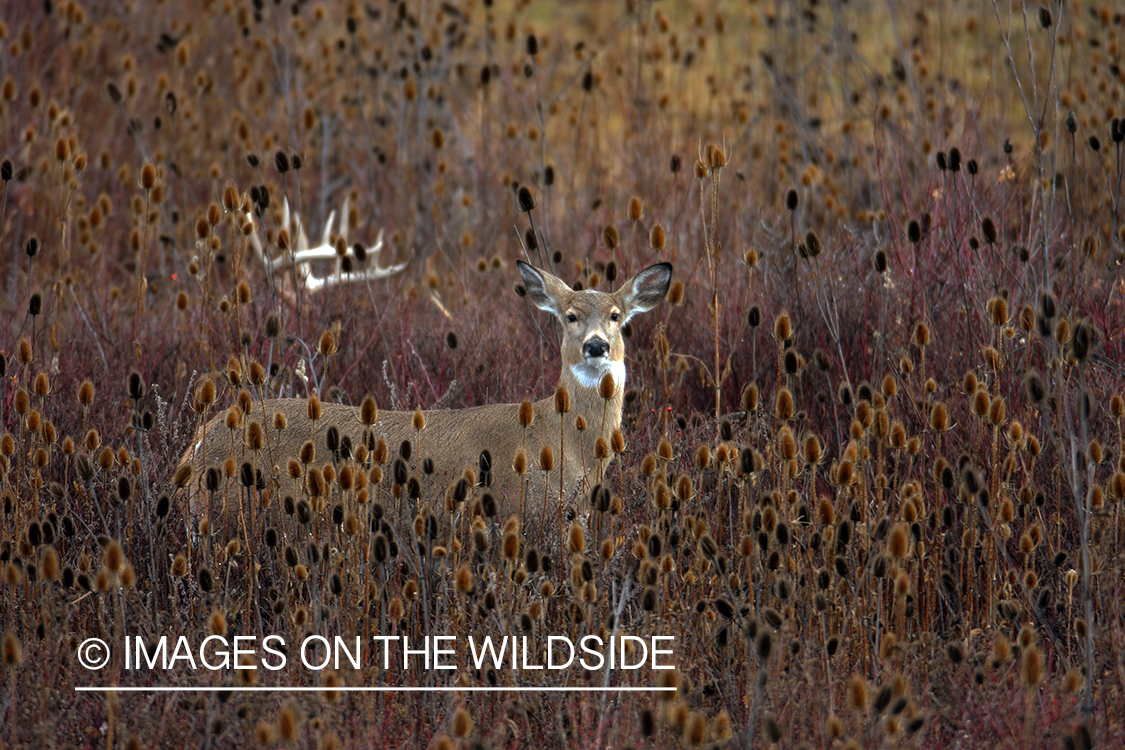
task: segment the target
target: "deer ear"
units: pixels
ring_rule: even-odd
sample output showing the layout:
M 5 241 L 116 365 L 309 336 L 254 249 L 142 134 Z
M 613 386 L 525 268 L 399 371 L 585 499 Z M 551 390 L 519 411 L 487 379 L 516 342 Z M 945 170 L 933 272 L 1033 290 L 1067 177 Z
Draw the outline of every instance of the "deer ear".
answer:
M 527 296 L 536 307 L 560 316 L 564 297 L 573 290 L 557 277 L 540 270 L 521 260 L 517 260 L 517 265 L 525 284 Z
M 643 270 L 622 285 L 618 292 L 624 303 L 626 320 L 638 313 L 649 311 L 658 305 L 667 294 L 671 282 L 672 267 L 671 263 L 658 263 Z

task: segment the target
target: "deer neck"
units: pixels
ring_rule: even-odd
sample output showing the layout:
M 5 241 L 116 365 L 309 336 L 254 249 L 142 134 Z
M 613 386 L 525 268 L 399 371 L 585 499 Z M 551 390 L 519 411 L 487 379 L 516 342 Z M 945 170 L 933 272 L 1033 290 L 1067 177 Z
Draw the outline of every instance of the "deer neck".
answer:
M 610 362 L 603 372 L 592 372 L 582 365 L 565 365 L 560 373 L 559 385 L 566 385 L 571 401 L 571 409 L 566 419 L 568 430 L 572 430 L 578 415 L 582 415 L 587 423 L 587 441 L 592 449 L 593 441 L 602 436 L 607 440 L 621 424 L 626 376 L 625 362 Z M 602 398 L 599 392 L 600 381 L 606 371 L 613 375 L 615 386 L 613 397 L 607 400 Z

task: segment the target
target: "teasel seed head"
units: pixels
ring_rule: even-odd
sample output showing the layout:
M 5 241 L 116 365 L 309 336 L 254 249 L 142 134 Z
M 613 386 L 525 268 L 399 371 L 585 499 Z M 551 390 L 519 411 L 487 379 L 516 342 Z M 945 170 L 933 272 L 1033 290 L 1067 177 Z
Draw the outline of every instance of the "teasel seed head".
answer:
M 981 222 L 981 232 L 986 242 L 990 245 L 995 244 L 998 238 L 998 233 L 997 228 L 992 218 L 986 215 Z
M 337 349 L 337 341 L 335 335 L 330 331 L 324 331 L 321 335 L 318 344 L 318 351 L 323 356 L 330 356 L 336 353 Z
M 695 465 L 697 469 L 705 469 L 709 467 L 711 463 L 711 452 L 709 446 L 704 444 L 698 446 L 695 453 Z
M 539 469 L 548 472 L 554 470 L 554 456 L 553 451 L 550 446 L 545 444 L 540 450 L 539 457 Z
M 1009 316 L 1008 300 L 999 294 L 988 299 L 987 310 L 993 325 L 999 327 L 1004 325 L 1008 322 Z
M 604 227 L 602 234 L 603 243 L 607 249 L 612 250 L 616 249 L 620 243 L 620 237 L 616 226 L 612 224 L 609 224 Z
M 945 404 L 941 402 L 936 402 L 931 409 L 929 423 L 931 429 L 940 433 L 949 430 L 949 415 L 948 410 Z
M 787 209 L 791 212 L 795 211 L 799 205 L 799 195 L 795 188 L 791 188 L 786 192 L 785 204 Z
M 1007 415 L 1005 402 L 1002 396 L 997 396 L 990 401 L 988 412 L 988 417 L 990 422 L 994 425 L 998 425 L 1005 421 Z
M 683 303 L 685 295 L 685 287 L 683 282 L 678 279 L 672 282 L 667 295 L 667 299 L 670 305 L 675 306 L 679 306 Z
M 1045 676 L 1043 654 L 1035 644 L 1022 650 L 1020 661 L 1020 673 L 1021 679 L 1027 689 L 1032 689 L 1038 686 L 1043 680 Z
M 775 320 L 773 330 L 773 336 L 777 341 L 782 342 L 788 341 L 792 336 L 792 325 L 788 312 L 782 311 Z
M 0 661 L 2 661 L 3 666 L 13 672 L 23 662 L 23 652 L 22 645 L 14 632 L 8 630 L 4 635 L 2 646 L 0 649 Z
M 853 674 L 849 680 L 847 688 L 847 702 L 850 708 L 858 713 L 866 712 L 868 704 L 868 689 L 866 681 L 858 674 Z
M 554 395 L 554 406 L 556 413 L 561 414 L 569 413 L 571 406 L 569 391 L 565 385 L 561 384 L 557 388 Z
M 1068 695 L 1075 696 L 1083 690 L 1085 681 L 1081 671 L 1078 667 L 1071 667 L 1065 674 L 1063 680 L 1063 687 Z M 1087 747 L 1093 747 L 1091 742 Z
M 525 213 L 529 212 L 536 208 L 537 202 L 534 194 L 530 188 L 525 185 L 521 185 L 517 192 L 517 206 L 519 211 Z
M 814 466 L 819 464 L 823 457 L 823 452 L 822 445 L 818 436 L 814 434 L 810 434 L 805 437 L 803 449 L 803 458 L 806 465 Z
M 201 381 L 197 391 L 197 399 L 203 407 L 208 407 L 215 403 L 217 395 L 216 390 L 216 386 L 213 379 L 209 376 L 205 376 Z
M 752 382 L 743 387 L 740 399 L 740 406 L 743 412 L 753 412 L 757 410 L 759 403 L 759 390 L 756 384 Z
M 791 392 L 787 387 L 783 386 L 779 389 L 775 398 L 774 417 L 781 421 L 787 421 L 793 418 L 795 411 L 795 403 Z
M 616 391 L 616 387 L 612 373 L 606 372 L 602 377 L 599 383 L 598 391 L 601 398 L 608 401 L 614 397 Z

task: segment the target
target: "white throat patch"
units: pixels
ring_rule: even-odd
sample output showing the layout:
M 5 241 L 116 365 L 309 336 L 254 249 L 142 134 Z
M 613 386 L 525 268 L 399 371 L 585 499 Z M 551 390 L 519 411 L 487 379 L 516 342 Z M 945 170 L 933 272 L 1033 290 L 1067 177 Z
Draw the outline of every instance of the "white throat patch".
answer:
M 626 370 L 624 361 L 610 361 L 603 357 L 600 363 L 595 363 L 584 361 L 571 366 L 572 373 L 580 385 L 586 388 L 597 388 L 604 374 L 608 372 L 613 376 L 616 391 L 622 392 L 625 386 L 626 378 Z

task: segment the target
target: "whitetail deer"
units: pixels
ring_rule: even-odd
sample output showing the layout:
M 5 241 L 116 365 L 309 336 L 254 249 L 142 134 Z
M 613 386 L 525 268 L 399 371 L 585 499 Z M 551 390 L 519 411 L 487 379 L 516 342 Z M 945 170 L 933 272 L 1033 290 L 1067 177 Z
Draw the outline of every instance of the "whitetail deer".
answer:
M 387 460 L 384 483 L 399 485 L 398 496 L 433 501 L 430 506 L 441 512 L 441 494 L 472 469 L 479 484 L 486 484 L 503 514 L 526 509 L 530 517 L 539 517 L 549 498 L 552 520 L 561 500 L 589 491 L 613 457 L 613 435 L 621 425 L 625 380 L 625 353 L 622 329 L 632 316 L 652 309 L 666 296 L 673 267 L 664 262 L 642 270 L 613 293 L 589 290 L 575 291 L 560 279 L 521 261 L 518 267 L 525 283 L 527 298 L 537 307 L 553 314 L 562 324 L 560 387 L 551 397 L 529 404 L 499 404 L 452 410 L 375 412 L 371 402 L 361 407 L 318 402 L 319 419 L 311 420 L 308 400 L 288 398 L 253 402 L 249 414 L 239 414 L 232 427 L 223 414 L 201 427 L 176 472 L 177 483 L 188 488 L 196 514 L 222 494 L 223 472 L 206 470 L 227 462 L 258 464 L 263 475 L 278 478 L 277 494 L 323 496 L 333 488 L 310 487 L 310 467 L 350 462 L 357 453 L 366 455 L 366 462 Z M 522 450 L 526 459 L 526 473 L 518 473 L 514 459 Z M 482 469 L 482 453 L 492 458 L 487 477 Z M 399 462 L 402 444 L 409 443 L 409 457 Z M 387 450 L 360 450 L 360 446 L 377 446 L 383 440 Z M 285 416 L 285 429 L 276 429 L 278 412 Z M 560 400 L 569 401 L 569 410 L 559 414 Z M 307 455 L 315 445 L 315 459 Z
M 339 235 L 333 238 L 333 228 L 336 212 L 331 212 L 325 225 L 320 245 L 311 247 L 300 216 L 290 211 L 287 198 L 283 203 L 280 221 L 281 226 L 289 235 L 289 248 L 274 258 L 266 253 L 258 232 L 251 234 L 251 242 L 267 273 L 273 274 L 291 270 L 304 284 L 307 290 L 314 293 L 325 287 L 335 284 L 383 279 L 401 272 L 407 267 L 406 263 L 383 267 L 365 264 L 369 261 L 374 264 L 383 245 L 383 234 L 380 230 L 375 244 L 370 247 L 363 245 L 349 246 L 346 236 L 348 217 L 348 198 L 344 201 L 341 213 Z M 312 264 L 318 261 L 335 261 L 334 275 L 318 277 L 313 274 Z

